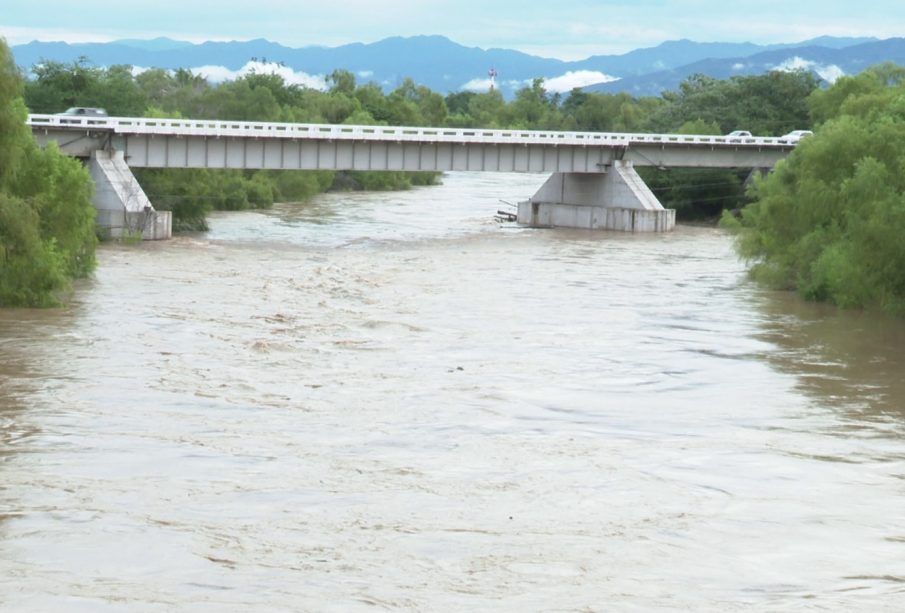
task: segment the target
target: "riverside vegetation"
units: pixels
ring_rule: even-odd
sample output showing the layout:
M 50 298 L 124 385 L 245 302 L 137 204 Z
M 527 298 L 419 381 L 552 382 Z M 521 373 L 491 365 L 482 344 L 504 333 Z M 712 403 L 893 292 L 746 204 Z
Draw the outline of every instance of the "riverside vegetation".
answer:
M 724 225 L 737 232 L 739 253 L 753 262 L 752 276 L 777 289 L 795 289 L 808 299 L 832 302 L 842 307 L 877 307 L 900 316 L 905 315 L 905 68 L 881 64 L 856 76 L 840 78 L 830 89 L 814 91 L 809 98 L 810 112 L 818 134 L 807 138 L 763 180 L 755 182 L 750 194 L 753 201 L 741 211 L 740 219 L 724 214 Z
M 375 83 L 360 84 L 346 69 L 331 73 L 326 92 L 288 83 L 279 75 L 255 72 L 217 85 L 188 70 L 151 69 L 135 74 L 131 66 L 94 67 L 86 57 L 69 64 L 48 61 L 32 67 L 32 79 L 16 73 L 7 46 L 0 40 L 3 73 L 0 94 L 5 129 L 0 137 L 0 162 L 14 156 L 23 168 L 59 168 L 58 173 L 0 171 L 0 211 L 19 220 L 0 227 L 4 258 L 0 270 L 0 289 L 0 304 L 47 305 L 71 277 L 87 274 L 93 265 L 93 237 L 84 238 L 93 211 L 86 209 L 90 183 L 84 170 L 52 148 L 40 153 L 21 127 L 25 112 L 54 113 L 71 106 L 99 106 L 118 116 L 187 117 L 261 121 L 638 132 L 722 134 L 741 127 L 761 136 L 814 127 L 818 131 L 765 178 L 746 190 L 748 170 L 638 169 L 665 207 L 675 208 L 680 220 L 723 218 L 724 225 L 736 232 L 739 252 L 751 261 L 754 276 L 774 287 L 798 289 L 804 296 L 849 307 L 877 305 L 899 313 L 905 312 L 905 243 L 897 239 L 904 229 L 903 176 L 905 109 L 902 68 L 882 65 L 821 90 L 819 80 L 808 72 L 778 72 L 720 80 L 697 74 L 659 97 L 636 98 L 626 94 L 589 93 L 576 89 L 565 95 L 548 92 L 538 78 L 507 102 L 498 91 L 439 94 L 408 79 L 388 94 Z M 436 182 L 438 173 L 135 169 L 135 174 L 157 208 L 173 211 L 174 230 L 204 230 L 208 211 L 270 207 L 275 201 L 303 200 L 323 191 L 341 189 L 399 189 Z M 23 233 L 12 233 L 31 218 L 33 242 L 41 240 L 48 264 L 33 283 L 14 282 L 38 271 L 27 271 Z M 72 181 L 66 189 L 46 187 L 42 197 L 21 192 L 23 180 L 58 176 L 48 184 Z M 49 219 L 66 205 L 41 205 L 57 196 L 66 199 L 80 221 L 77 225 Z M 79 240 L 68 234 L 78 228 Z
M 37 146 L 25 121 L 28 113 L 22 97 L 23 83 L 5 43 L 0 38 L 0 306 L 49 306 L 58 304 L 58 297 L 69 285 L 71 279 L 86 276 L 95 267 L 95 210 L 91 201 L 93 184 L 87 171 L 79 161 L 63 154 L 54 145 L 43 149 Z

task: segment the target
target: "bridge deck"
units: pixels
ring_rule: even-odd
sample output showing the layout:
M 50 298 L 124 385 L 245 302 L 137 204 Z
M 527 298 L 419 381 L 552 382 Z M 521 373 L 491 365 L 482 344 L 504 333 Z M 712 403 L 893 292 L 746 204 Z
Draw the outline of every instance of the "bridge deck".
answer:
M 57 140 L 68 154 L 85 157 L 93 150 L 111 146 L 125 153 L 129 166 L 175 168 L 179 167 L 212 168 L 447 171 L 456 170 L 526 172 L 602 172 L 616 160 L 640 166 L 677 167 L 771 167 L 796 146 L 794 142 L 774 137 L 738 137 L 697 135 L 378 126 L 113 117 L 77 117 L 62 115 L 30 115 L 27 121 L 40 141 Z
M 795 142 L 777 137 L 736 137 L 704 135 L 520 130 L 355 125 L 335 124 L 314 124 L 209 120 L 110 117 L 80 117 L 38 114 L 29 116 L 28 122 L 34 129 L 42 126 L 78 130 L 105 130 L 120 134 L 148 134 L 221 137 L 353 140 L 372 140 L 393 142 L 412 141 L 427 143 L 446 142 L 496 144 L 545 144 L 622 146 L 633 144 L 696 145 L 715 146 L 721 145 L 789 148 Z

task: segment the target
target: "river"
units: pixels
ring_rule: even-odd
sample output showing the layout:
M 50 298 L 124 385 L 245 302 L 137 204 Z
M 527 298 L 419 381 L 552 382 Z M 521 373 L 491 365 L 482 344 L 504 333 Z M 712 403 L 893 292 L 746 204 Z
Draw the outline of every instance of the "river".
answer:
M 725 232 L 682 225 L 666 236 L 514 228 L 491 220 L 499 201 L 526 198 L 544 176 L 449 173 L 441 186 L 396 193 L 326 194 L 307 204 L 280 205 L 269 211 L 215 214 L 208 233 L 134 246 L 102 245 L 95 277 L 79 284 L 63 310 L 0 310 L 0 608 L 4 611 L 474 611 L 904 611 L 905 601 L 905 323 L 884 317 L 817 306 L 750 284 Z

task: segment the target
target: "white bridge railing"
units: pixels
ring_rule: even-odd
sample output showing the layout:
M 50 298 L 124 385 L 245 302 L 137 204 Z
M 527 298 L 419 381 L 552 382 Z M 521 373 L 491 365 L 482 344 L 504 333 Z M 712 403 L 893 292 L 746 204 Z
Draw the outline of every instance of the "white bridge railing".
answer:
M 93 130 L 125 134 L 259 138 L 308 139 L 325 140 L 443 142 L 508 144 L 538 144 L 617 147 L 635 144 L 650 144 L 666 146 L 722 146 L 764 148 L 787 148 L 796 146 L 797 142 L 777 137 L 737 137 L 702 135 L 585 132 L 384 126 L 331 124 L 313 124 L 180 119 L 109 117 L 82 117 L 67 115 L 32 114 L 28 116 L 27 123 L 34 128 L 48 128 L 78 131 Z

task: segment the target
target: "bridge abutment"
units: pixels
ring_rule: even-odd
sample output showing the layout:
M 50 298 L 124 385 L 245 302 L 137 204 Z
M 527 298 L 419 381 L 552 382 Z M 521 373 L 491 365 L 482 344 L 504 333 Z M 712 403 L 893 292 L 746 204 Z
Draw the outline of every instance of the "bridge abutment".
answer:
M 140 236 L 144 240 L 158 240 L 172 238 L 172 226 L 171 213 L 167 211 L 156 211 L 126 163 L 122 151 L 102 150 L 93 150 L 89 163 L 89 170 L 95 184 L 94 204 L 98 211 L 97 216 L 98 227 L 111 238 L 118 239 Z
M 519 203 L 517 221 L 521 224 L 533 227 L 557 227 L 610 230 L 632 232 L 667 232 L 673 230 L 675 223 L 675 210 L 665 209 L 628 161 L 615 161 L 602 172 L 594 173 L 580 173 L 558 172 L 553 174 L 529 200 Z

